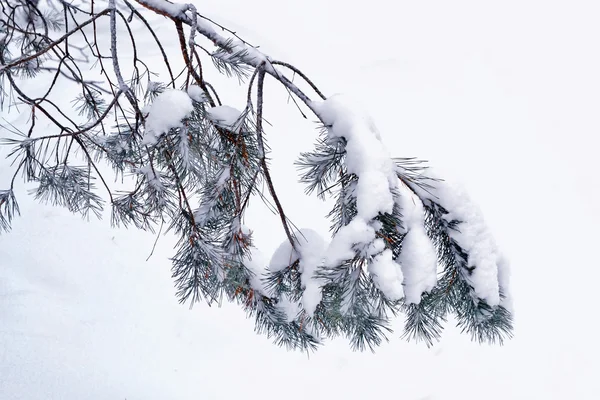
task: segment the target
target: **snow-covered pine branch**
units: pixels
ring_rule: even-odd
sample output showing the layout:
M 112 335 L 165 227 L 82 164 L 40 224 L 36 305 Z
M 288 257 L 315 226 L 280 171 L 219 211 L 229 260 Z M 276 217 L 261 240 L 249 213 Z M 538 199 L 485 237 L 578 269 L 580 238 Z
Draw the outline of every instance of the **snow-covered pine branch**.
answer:
M 0 106 L 23 106 L 30 117 L 5 126 L 3 144 L 9 146 L 15 175 L 0 192 L 0 230 L 8 231 L 13 218 L 19 213 L 17 176 L 36 185 L 35 197 L 84 215 L 101 215 L 106 201 L 110 203 L 112 224 L 154 231 L 159 225 L 178 237 L 172 268 L 178 298 L 183 302 L 221 302 L 224 297 L 241 305 L 256 321 L 256 330 L 273 338 L 276 344 L 295 349 L 314 349 L 328 338 L 346 336 L 354 349 L 376 348 L 391 333 L 390 320 L 400 312 L 406 316 L 404 337 L 434 343 L 450 313 L 456 317 L 459 327 L 478 341 L 500 342 L 511 335 L 512 323 L 507 261 L 498 249 L 477 208 L 461 191 L 434 177 L 415 159 L 393 159 L 372 119 L 344 95 L 326 96 L 298 67 L 268 57 L 234 33 L 205 16 L 192 4 L 176 4 L 165 0 L 47 1 L 9 0 L 1 3 L 0 48 Z M 264 79 L 274 79 L 311 110 L 323 127 L 313 151 L 301 154 L 297 164 L 308 194 L 335 201 L 330 213 L 331 235 L 328 239 L 308 227 L 298 230 L 288 219 L 271 176 L 263 126 Z M 287 236 L 270 259 L 254 246 L 253 236 L 264 234 L 243 224 L 248 204 L 259 199 L 275 208 Z M 240 111 L 224 103 L 209 78 L 219 73 L 245 81 L 248 87 L 240 94 L 248 106 Z M 175 26 L 171 36 L 155 29 L 146 17 L 154 13 L 166 17 L 162 23 Z M 285 75 L 289 72 L 303 80 L 311 92 L 304 92 Z M 125 183 L 118 189 L 103 177 L 111 171 Z M 65 93 L 73 93 L 75 109 L 63 106 Z M 161 57 L 148 60 L 146 47 L 153 46 Z M 166 48 L 179 49 L 179 59 L 168 57 Z

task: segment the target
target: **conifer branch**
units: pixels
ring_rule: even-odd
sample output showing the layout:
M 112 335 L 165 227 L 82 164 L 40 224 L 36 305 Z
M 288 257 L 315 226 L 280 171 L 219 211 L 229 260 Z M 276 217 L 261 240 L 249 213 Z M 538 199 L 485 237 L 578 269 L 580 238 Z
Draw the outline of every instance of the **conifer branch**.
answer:
M 343 96 L 327 96 L 302 70 L 288 63 L 271 59 L 225 26 L 200 14 L 193 4 L 177 4 L 164 0 L 107 0 L 107 4 L 91 1 L 79 7 L 62 0 L 54 4 L 55 12 L 43 13 L 29 0 L 6 0 L 0 4 L 0 106 L 24 106 L 30 120 L 5 123 L 6 136 L 0 144 L 9 146 L 8 156 L 14 169 L 8 190 L 0 190 L 0 231 L 7 231 L 18 212 L 16 176 L 36 185 L 35 199 L 62 206 L 87 218 L 91 212 L 100 218 L 106 201 L 95 192 L 107 190 L 113 226 L 132 226 L 153 232 L 158 223 L 178 237 L 171 270 L 180 302 L 221 302 L 224 296 L 240 305 L 256 322 L 256 332 L 268 334 L 278 346 L 311 351 L 328 338 L 346 336 L 355 350 L 374 349 L 389 338 L 391 318 L 402 312 L 406 317 L 403 337 L 432 345 L 440 336 L 448 315 L 455 315 L 459 328 L 476 340 L 499 344 L 513 335 L 506 264 L 478 213 L 465 195 L 454 193 L 444 181 L 434 177 L 423 163 L 413 158 L 392 159 L 369 117 Z M 297 164 L 306 193 L 334 201 L 331 213 L 331 241 L 323 240 L 316 232 L 296 227 L 286 216 L 268 166 L 264 83 L 268 74 L 284 87 L 304 118 L 303 102 L 321 123 L 321 132 L 313 150 L 301 154 Z M 242 225 L 251 201 L 261 199 L 280 220 L 287 236 L 267 266 L 260 263 L 251 228 Z M 247 82 L 243 112 L 223 104 L 216 88 L 207 82 L 213 72 Z M 105 163 L 129 189 L 114 192 L 102 174 Z M 165 17 L 176 29 L 163 33 L 144 16 L 148 11 Z M 164 33 L 179 47 L 181 57 L 169 60 Z M 137 26 L 147 35 L 149 45 L 158 48 L 157 57 L 149 59 Z M 22 82 L 35 78 L 42 87 L 34 92 Z M 108 32 L 100 22 L 101 16 L 108 16 Z M 215 49 L 200 44 L 202 38 L 210 40 Z M 300 76 L 296 84 L 285 73 Z M 72 93 L 71 104 L 62 97 Z M 308 93 L 298 88 L 305 83 Z

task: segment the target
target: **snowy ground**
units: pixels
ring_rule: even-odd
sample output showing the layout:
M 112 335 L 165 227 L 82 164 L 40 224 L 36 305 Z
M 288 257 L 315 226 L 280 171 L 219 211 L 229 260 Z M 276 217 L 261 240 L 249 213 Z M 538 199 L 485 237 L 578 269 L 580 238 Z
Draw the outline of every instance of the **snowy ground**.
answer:
M 371 0 L 366 8 L 340 1 L 277 2 L 270 0 L 197 1 L 202 12 L 224 23 L 275 57 L 292 62 L 305 71 L 326 93 L 347 92 L 363 97 L 393 155 L 426 158 L 449 178 L 458 178 L 480 206 L 490 226 L 511 261 L 516 314 L 516 338 L 502 347 L 480 346 L 449 328 L 442 342 L 432 349 L 400 340 L 397 334 L 375 354 L 351 352 L 344 341 L 330 343 L 311 357 L 279 349 L 253 331 L 253 325 L 236 307 L 210 308 L 199 304 L 191 311 L 177 304 L 170 276 L 171 238 L 162 238 L 152 258 L 146 262 L 155 237 L 135 231 L 111 230 L 107 221 L 87 223 L 61 209 L 36 205 L 30 197 L 20 196 L 22 214 L 10 234 L 0 236 L 0 399 L 17 399 L 255 399 L 368 399 L 599 399 L 600 385 L 597 379 L 599 349 L 595 331 L 595 285 L 600 275 L 597 255 L 600 191 L 597 159 L 600 100 L 600 56 L 596 49 L 600 34 L 598 2 L 505 1 L 491 7 L 475 1 L 397 2 Z M 303 187 L 290 181 L 298 151 L 308 149 L 316 135 L 311 121 L 303 121 L 282 90 L 269 80 L 266 116 L 273 126 L 268 132 L 274 158 L 274 180 L 285 189 L 279 194 L 292 220 L 326 233 L 325 207 L 316 200 L 302 197 Z M 247 224 L 256 227 L 258 245 L 270 254 L 284 237 L 276 218 L 257 206 Z M 231 106 L 244 104 L 244 89 L 227 91 Z M 10 176 L 6 161 L 0 161 L 0 188 Z

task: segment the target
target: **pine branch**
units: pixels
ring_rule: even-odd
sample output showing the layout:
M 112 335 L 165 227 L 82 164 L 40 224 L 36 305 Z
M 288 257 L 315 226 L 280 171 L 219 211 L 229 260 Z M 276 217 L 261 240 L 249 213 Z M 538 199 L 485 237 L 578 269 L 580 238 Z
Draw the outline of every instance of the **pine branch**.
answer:
M 294 65 L 273 60 L 226 27 L 204 16 L 191 4 L 177 4 L 164 0 L 108 1 L 108 6 L 99 10 L 97 1 L 78 6 L 60 0 L 53 12 L 43 13 L 36 7 L 26 6 L 23 21 L 16 16 L 22 0 L 9 0 L 0 17 L 0 104 L 22 105 L 31 118 L 24 123 L 3 126 L 9 136 L 3 139 L 14 169 L 9 189 L 0 191 L 0 231 L 7 230 L 19 210 L 15 193 L 16 175 L 37 185 L 34 194 L 39 201 L 59 205 L 86 217 L 93 213 L 99 217 L 107 200 L 111 202 L 111 224 L 152 231 L 159 222 L 178 237 L 171 272 L 179 302 L 221 304 L 223 297 L 240 305 L 256 321 L 255 329 L 287 349 L 315 350 L 325 339 L 346 336 L 354 350 L 374 349 L 389 339 L 392 318 L 403 312 L 406 318 L 403 337 L 432 345 L 439 337 L 449 314 L 456 316 L 459 328 L 474 340 L 501 343 L 513 334 L 508 289 L 502 277 L 504 262 L 486 231 L 484 224 L 466 197 L 456 197 L 442 180 L 432 177 L 425 163 L 413 158 L 391 159 L 370 117 L 339 96 L 326 97 L 310 78 Z M 328 245 L 314 232 L 296 227 L 286 216 L 268 166 L 264 82 L 268 74 L 283 86 L 305 119 L 302 101 L 320 121 L 321 131 L 314 150 L 302 153 L 296 163 L 307 194 L 335 201 L 330 213 L 332 241 Z M 243 224 L 246 211 L 255 198 L 260 198 L 280 219 L 287 237 L 268 265 L 260 265 L 250 229 Z M 218 73 L 243 80 L 249 77 L 245 109 L 241 112 L 223 104 L 216 89 L 206 81 L 214 71 L 202 64 L 209 57 Z M 171 37 L 179 42 L 180 61 L 168 59 L 162 37 L 135 3 L 176 25 Z M 161 55 L 155 60 L 147 60 L 134 24 L 149 32 Z M 101 173 L 105 163 L 127 189 L 114 191 Z M 109 15 L 109 46 L 103 47 L 100 16 Z M 34 96 L 23 82 L 35 78 L 47 85 Z M 62 101 L 63 86 L 78 88 L 70 107 Z M 307 94 L 283 73 L 296 75 L 311 89 Z M 196 42 L 203 36 L 216 46 L 210 51 Z M 131 44 L 131 55 L 118 50 L 124 39 Z M 165 69 L 166 80 L 154 70 L 157 60 Z M 102 77 L 89 78 L 87 66 Z M 436 258 L 442 269 L 436 280 Z M 256 83 L 256 104 L 252 99 Z

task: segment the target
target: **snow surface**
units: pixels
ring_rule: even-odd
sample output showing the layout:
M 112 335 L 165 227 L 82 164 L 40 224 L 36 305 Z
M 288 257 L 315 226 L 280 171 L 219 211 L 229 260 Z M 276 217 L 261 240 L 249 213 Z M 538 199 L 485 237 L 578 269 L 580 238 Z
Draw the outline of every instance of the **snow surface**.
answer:
M 590 316 L 596 315 L 597 294 L 584 285 L 600 280 L 596 266 L 600 194 L 597 157 L 600 101 L 600 56 L 593 49 L 600 34 L 598 2 L 578 1 L 571 6 L 531 0 L 501 3 L 462 1 L 433 3 L 372 1 L 365 7 L 348 7 L 346 2 L 323 3 L 311 0 L 283 7 L 271 0 L 254 2 L 205 0 L 197 3 L 200 13 L 214 17 L 301 68 L 326 90 L 353 90 L 368 103 L 392 155 L 425 157 L 442 170 L 444 178 L 459 177 L 475 200 L 512 263 L 512 292 L 515 298 L 516 337 L 502 347 L 476 345 L 450 327 L 435 348 L 403 343 L 397 330 L 376 354 L 350 352 L 345 341 L 333 341 L 311 357 L 279 349 L 253 331 L 253 325 L 235 305 L 217 309 L 198 304 L 191 310 L 177 304 L 169 271 L 173 245 L 169 238 L 161 238 L 153 257 L 145 263 L 155 237 L 133 230 L 111 230 L 107 220 L 87 223 L 61 209 L 37 205 L 20 187 L 21 217 L 16 219 L 12 233 L 0 235 L 0 398 L 10 400 L 64 400 L 271 399 L 342 398 L 346 400 L 399 397 L 414 400 L 454 400 L 559 399 L 598 400 L 600 383 L 596 376 L 600 347 Z M 267 93 L 269 121 L 282 132 L 268 136 L 276 157 L 272 160 L 274 181 L 282 182 L 280 195 L 290 218 L 327 235 L 328 223 L 322 218 L 331 205 L 303 196 L 303 187 L 288 178 L 296 172 L 290 160 L 314 144 L 314 123 L 300 119 L 297 110 L 274 93 Z M 283 235 L 278 219 L 257 207 L 247 214 L 248 225 L 256 227 L 255 244 L 270 255 Z M 239 87 L 212 73 L 211 84 L 232 88 L 226 95 L 245 98 Z M 24 124 L 30 115 L 21 107 L 18 114 L 1 115 L 14 123 Z M 0 187 L 10 180 L 8 163 L 0 159 Z M 165 48 L 172 60 L 181 59 L 176 39 Z M 164 33 L 174 29 L 162 16 L 150 17 L 150 24 L 164 24 Z M 71 97 L 61 90 L 60 106 L 69 110 Z M 149 38 L 144 49 L 161 61 Z M 301 390 L 289 390 L 294 379 L 307 383 Z M 236 374 L 232 385 L 232 368 L 242 365 Z M 265 11 L 277 8 L 279 19 Z M 378 32 L 376 40 L 364 31 Z M 356 49 L 369 49 L 368 57 Z M 503 282 L 501 266 L 498 281 Z
M 182 126 L 182 120 L 190 115 L 194 110 L 191 98 L 186 92 L 174 89 L 168 89 L 158 95 L 149 108 L 145 124 L 145 131 L 143 140 L 143 144 L 152 145 L 156 144 L 161 135 L 167 133 L 170 129 Z

